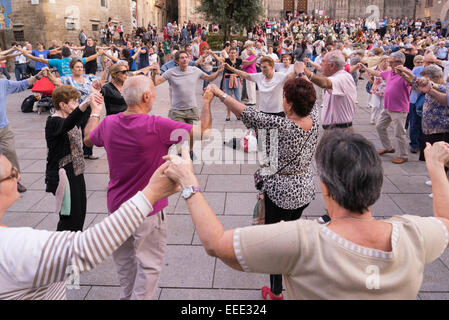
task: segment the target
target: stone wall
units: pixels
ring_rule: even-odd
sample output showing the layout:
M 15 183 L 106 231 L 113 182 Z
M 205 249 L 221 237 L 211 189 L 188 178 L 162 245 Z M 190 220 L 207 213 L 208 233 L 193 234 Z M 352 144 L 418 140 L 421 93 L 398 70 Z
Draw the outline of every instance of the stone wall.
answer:
M 325 15 L 335 19 L 344 18 L 349 19 L 364 17 L 369 17 L 373 14 L 379 15 L 379 17 L 407 17 L 411 19 L 413 18 L 415 9 L 415 0 L 308 0 L 308 13 L 314 14 L 315 10 L 325 10 Z
M 14 32 L 18 33 L 23 31 L 24 40 L 34 44 L 39 41 L 44 43 L 48 46 L 52 39 L 64 41 L 70 41 L 78 44 L 78 34 L 82 28 L 87 35 L 99 40 L 100 37 L 99 32 L 101 25 L 105 25 L 110 16 L 112 19 L 112 23 L 117 25 L 121 22 L 125 28 L 125 33 L 129 33 L 132 31 L 131 16 L 131 0 L 106 0 L 106 7 L 101 7 L 101 0 L 79 0 L 75 2 L 70 0 L 46 1 L 41 1 L 36 5 L 31 5 L 29 0 L 12 0 L 13 10 L 11 17 Z
M 437 1 L 433 1 L 433 5 L 428 7 L 426 4 L 426 1 L 422 1 L 418 4 L 416 13 L 416 17 L 420 19 L 430 19 L 435 20 L 439 19 L 444 20 L 449 20 L 449 0 Z

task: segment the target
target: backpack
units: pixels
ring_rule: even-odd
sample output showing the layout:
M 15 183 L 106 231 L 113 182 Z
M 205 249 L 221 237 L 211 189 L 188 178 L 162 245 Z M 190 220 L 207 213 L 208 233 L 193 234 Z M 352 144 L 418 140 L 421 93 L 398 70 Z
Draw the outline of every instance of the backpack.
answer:
M 29 113 L 33 112 L 33 107 L 36 101 L 38 101 L 38 99 L 33 95 L 31 95 L 24 99 L 21 106 L 21 111 L 24 113 Z

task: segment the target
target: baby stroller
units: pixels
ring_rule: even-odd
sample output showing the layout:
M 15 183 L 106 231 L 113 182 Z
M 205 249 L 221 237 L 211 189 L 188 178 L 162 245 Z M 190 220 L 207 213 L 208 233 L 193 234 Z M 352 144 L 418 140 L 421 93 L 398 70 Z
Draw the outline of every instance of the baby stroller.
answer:
M 39 116 L 42 112 L 49 111 L 51 115 L 55 113 L 55 110 L 52 101 L 52 93 L 55 87 L 53 83 L 47 78 L 43 77 L 42 79 L 35 82 L 31 91 L 37 94 L 33 95 L 37 98 L 37 105 L 36 105 L 38 114 Z

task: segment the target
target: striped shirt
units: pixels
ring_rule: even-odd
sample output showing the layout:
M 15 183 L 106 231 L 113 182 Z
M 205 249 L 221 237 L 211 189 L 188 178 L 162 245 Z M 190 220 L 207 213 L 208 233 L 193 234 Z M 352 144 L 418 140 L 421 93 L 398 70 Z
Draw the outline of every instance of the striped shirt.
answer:
M 53 232 L 28 228 L 0 228 L 0 299 L 41 300 L 60 300 L 66 298 L 66 282 L 69 276 L 91 270 L 102 262 L 127 240 L 140 225 L 148 214 L 153 211 L 152 206 L 140 191 L 133 198 L 126 202 L 113 214 L 94 226 L 83 232 Z

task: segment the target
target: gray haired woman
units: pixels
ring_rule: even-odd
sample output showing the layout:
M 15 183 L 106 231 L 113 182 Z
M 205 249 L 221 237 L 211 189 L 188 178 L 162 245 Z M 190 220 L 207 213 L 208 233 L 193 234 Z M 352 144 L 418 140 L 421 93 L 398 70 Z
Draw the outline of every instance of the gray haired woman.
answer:
M 449 183 L 442 168 L 449 163 L 449 144 L 440 142 L 426 148 L 427 167 L 433 184 L 435 217 L 422 217 L 407 215 L 393 217 L 387 220 L 376 220 L 371 213 L 371 208 L 380 197 L 383 178 L 382 162 L 373 144 L 360 135 L 336 129 L 330 134 L 324 135 L 317 149 L 315 158 L 325 204 L 332 219 L 326 226 L 311 220 L 299 220 L 268 225 L 248 227 L 225 231 L 201 193 L 196 193 L 186 200 L 193 222 L 206 252 L 210 255 L 219 258 L 230 267 L 240 271 L 270 274 L 282 274 L 286 285 L 287 299 L 415 299 L 422 284 L 424 265 L 432 262 L 442 255 L 449 243 Z M 166 156 L 171 163 L 165 174 L 184 188 L 198 185 L 187 150 L 181 159 L 175 156 Z

